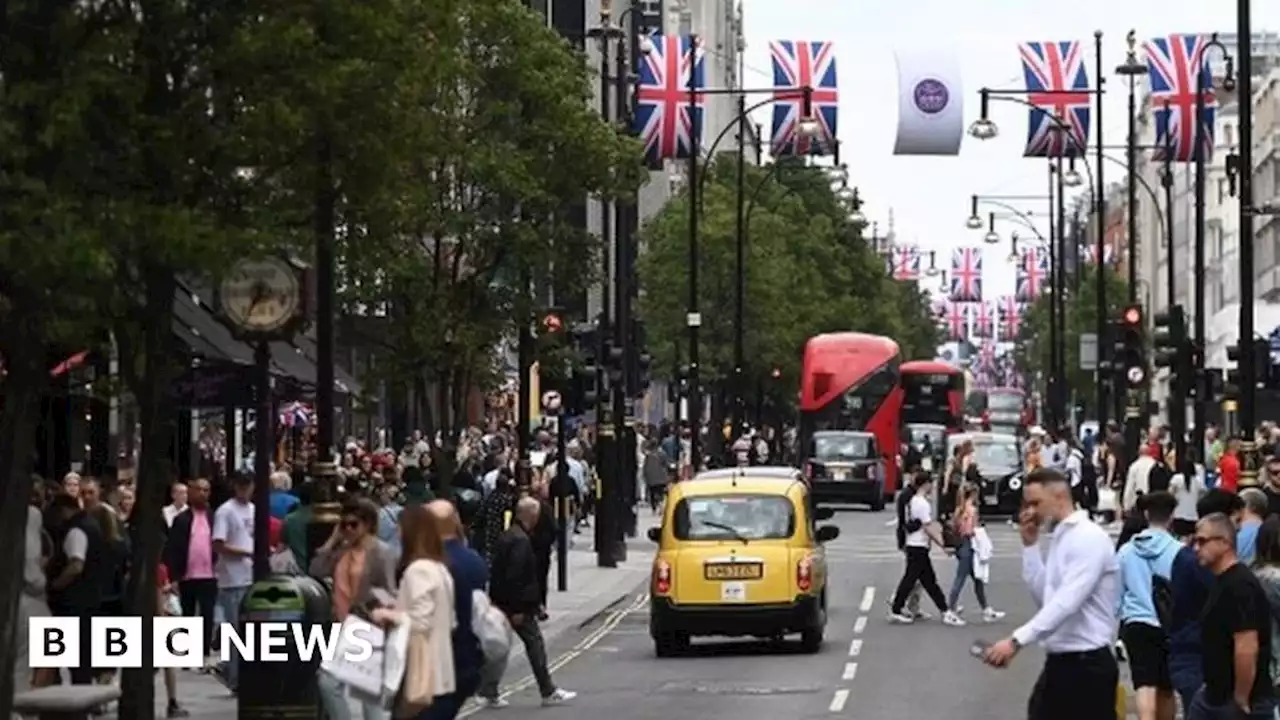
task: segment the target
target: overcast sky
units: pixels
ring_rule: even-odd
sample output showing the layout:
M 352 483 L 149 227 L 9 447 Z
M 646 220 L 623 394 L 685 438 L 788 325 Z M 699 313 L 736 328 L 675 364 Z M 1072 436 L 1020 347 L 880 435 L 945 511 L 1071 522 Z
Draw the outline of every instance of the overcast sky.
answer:
M 836 44 L 841 99 L 838 131 L 843 161 L 849 165 L 852 183 L 859 187 L 870 219 L 879 221 L 883 233 L 892 207 L 898 241 L 938 251 L 939 266 L 946 267 L 953 247 L 981 244 L 982 233 L 964 228 L 971 194 L 1034 195 L 1046 192 L 1045 160 L 1023 159 L 1027 109 L 1007 103 L 993 103 L 991 115 L 1002 131 L 998 138 L 982 142 L 966 136 L 958 157 L 897 157 L 892 154 L 897 130 L 897 83 L 895 49 L 933 44 L 954 50 L 962 64 L 966 126 L 977 117 L 979 87 L 1022 87 L 1018 42 L 1079 40 L 1085 43 L 1086 65 L 1093 85 L 1093 32 L 1104 32 L 1104 62 L 1108 75 L 1125 59 L 1125 33 L 1136 28 L 1139 40 L 1181 32 L 1235 32 L 1234 3 L 1197 0 L 1074 0 L 1057 4 L 1040 0 L 985 0 L 976 3 L 945 0 L 745 0 L 747 87 L 770 86 L 769 40 L 830 40 Z M 1108 80 L 1109 93 L 1104 106 L 1105 144 L 1114 146 L 1125 142 L 1127 93 L 1122 78 Z M 998 252 L 985 252 L 984 294 L 989 298 L 1012 293 L 1014 280 L 1005 259 L 1009 246 L 1001 244 Z M 1280 30 L 1280 0 L 1254 0 L 1253 30 Z M 1105 171 L 1109 183 L 1121 179 L 1118 166 L 1109 163 Z M 1042 212 L 1048 205 L 1029 202 L 1025 208 Z M 998 228 L 1005 236 L 1017 226 L 1006 222 Z M 768 124 L 768 115 L 762 112 L 755 121 Z M 1096 142 L 1096 128 L 1091 128 L 1090 143 Z

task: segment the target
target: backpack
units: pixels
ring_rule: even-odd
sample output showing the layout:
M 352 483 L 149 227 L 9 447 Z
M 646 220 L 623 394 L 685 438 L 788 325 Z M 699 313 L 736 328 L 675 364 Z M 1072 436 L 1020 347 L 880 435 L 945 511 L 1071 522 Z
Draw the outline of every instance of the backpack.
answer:
M 1150 470 L 1148 476 L 1148 492 L 1152 493 L 1159 492 L 1168 492 L 1171 484 L 1172 474 L 1166 465 L 1157 461 Z
M 479 641 L 483 654 L 488 661 L 493 662 L 507 657 L 511 648 L 512 629 L 508 620 L 500 610 L 492 605 L 488 596 L 483 590 L 476 589 L 472 595 L 472 605 L 471 628 L 473 633 Z
M 1153 573 L 1152 580 L 1152 601 L 1161 627 L 1167 632 L 1172 625 L 1174 598 L 1172 586 L 1169 579 Z

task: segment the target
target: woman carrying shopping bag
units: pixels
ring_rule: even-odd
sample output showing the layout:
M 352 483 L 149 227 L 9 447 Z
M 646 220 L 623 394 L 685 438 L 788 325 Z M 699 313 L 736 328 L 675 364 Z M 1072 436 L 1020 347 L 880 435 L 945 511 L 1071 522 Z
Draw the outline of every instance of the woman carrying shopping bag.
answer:
M 310 574 L 319 579 L 333 581 L 332 612 L 335 621 L 344 623 L 351 614 L 358 615 L 366 609 L 378 605 L 377 596 L 393 593 L 395 589 L 394 554 L 390 547 L 376 537 L 378 508 L 368 499 L 358 499 L 344 503 L 338 524 L 330 537 L 317 551 L 310 564 Z M 327 717 L 333 720 L 354 720 L 347 700 L 348 687 L 331 673 L 322 671 L 317 678 L 320 697 Z M 359 704 L 363 720 L 386 720 L 388 713 L 377 698 L 362 695 Z
M 457 682 L 453 660 L 452 633 L 456 621 L 453 580 L 445 563 L 444 536 L 438 519 L 423 505 L 414 504 L 406 507 L 401 516 L 402 553 L 398 596 L 395 608 L 375 608 L 370 615 L 376 623 L 407 629 L 408 639 L 405 654 L 404 673 L 395 702 L 394 718 L 414 718 L 425 713 L 435 698 L 456 691 Z

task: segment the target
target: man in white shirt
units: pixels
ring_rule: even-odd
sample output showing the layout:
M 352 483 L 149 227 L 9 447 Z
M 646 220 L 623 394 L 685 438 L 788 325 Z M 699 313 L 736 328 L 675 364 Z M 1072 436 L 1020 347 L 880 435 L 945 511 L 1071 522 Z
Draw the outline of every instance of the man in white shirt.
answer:
M 215 555 L 214 572 L 218 588 L 217 604 L 222 612 L 224 622 L 238 624 L 240 607 L 246 593 L 253 581 L 253 561 L 255 508 L 252 501 L 254 484 L 252 476 L 241 474 L 234 478 L 234 496 L 216 509 L 214 516 L 212 534 L 213 548 Z M 239 659 L 233 647 L 229 662 L 218 669 L 228 687 L 235 693 L 238 686 Z
M 1009 637 L 993 645 L 983 654 L 986 661 L 997 668 L 1008 665 L 1023 646 L 1039 642 L 1047 652 L 1043 671 L 1033 689 L 1028 708 L 1028 720 L 1116 720 L 1115 705 L 1118 669 L 1111 647 L 1115 637 L 1120 586 L 1119 572 L 1110 537 L 1103 528 L 1090 521 L 1086 511 L 1075 509 L 1068 479 L 1060 472 L 1046 468 L 1028 474 L 1024 491 L 1025 507 L 1019 519 L 1023 545 L 1023 578 L 1041 609 Z M 1042 523 L 1051 528 L 1047 556 L 1042 556 L 1039 544 Z
M 964 621 L 949 608 L 946 597 L 939 586 L 929 553 L 932 542 L 944 547 L 940 530 L 934 521 L 932 506 L 928 499 L 931 493 L 932 479 L 928 473 L 917 473 L 912 482 L 915 491 L 907 506 L 904 521 L 906 566 L 892 603 L 889 617 L 890 623 L 909 624 L 915 621 L 915 617 L 904 612 L 905 606 L 913 589 L 918 583 L 930 597 L 942 615 L 944 623 L 953 626 L 964 626 Z
M 171 488 L 171 503 L 165 506 L 162 511 L 166 526 L 171 527 L 175 517 L 187 508 L 188 488 L 185 483 L 177 482 Z

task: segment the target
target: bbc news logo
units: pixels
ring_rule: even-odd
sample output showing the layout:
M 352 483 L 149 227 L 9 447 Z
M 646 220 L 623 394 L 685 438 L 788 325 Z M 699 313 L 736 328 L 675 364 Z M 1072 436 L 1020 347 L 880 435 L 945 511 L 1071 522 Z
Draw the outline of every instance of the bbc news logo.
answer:
M 278 622 L 250 623 L 240 628 L 228 622 L 217 626 L 220 661 L 227 662 L 234 652 L 242 660 L 264 662 L 288 662 L 298 657 L 306 663 L 318 659 L 325 662 L 335 662 L 341 647 L 343 662 L 360 663 L 369 660 L 382 642 L 372 627 L 354 623 L 310 624 Z M 80 619 L 73 617 L 33 617 L 29 625 L 29 661 L 32 668 L 73 668 L 80 665 L 81 654 L 87 642 L 91 667 L 98 669 L 142 668 L 143 619 L 139 617 L 92 617 L 88 637 L 84 636 Z M 157 617 L 147 621 L 152 623 L 152 651 L 155 668 L 202 668 L 205 663 L 205 629 L 203 619 L 196 617 Z

